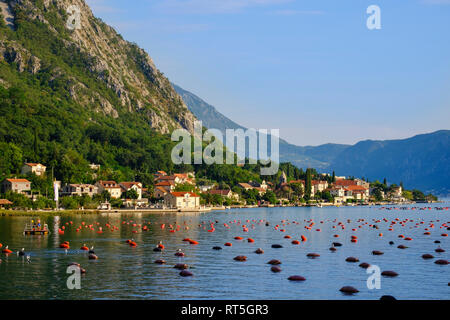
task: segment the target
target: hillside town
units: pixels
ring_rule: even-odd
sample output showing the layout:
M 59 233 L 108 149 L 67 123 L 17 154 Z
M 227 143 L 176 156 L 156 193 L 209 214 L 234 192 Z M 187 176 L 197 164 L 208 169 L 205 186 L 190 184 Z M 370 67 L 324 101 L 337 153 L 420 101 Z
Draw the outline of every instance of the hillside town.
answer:
M 5 178 L 1 183 L 0 208 L 71 209 L 94 209 L 98 210 L 125 209 L 195 210 L 200 210 L 208 208 L 254 206 L 287 206 L 364 205 L 380 203 L 403 203 L 420 200 L 434 200 L 417 190 L 410 191 L 404 190 L 402 184 L 398 185 L 376 182 L 371 183 L 363 179 L 343 177 L 327 174 L 318 174 L 315 180 L 307 176 L 305 180 L 289 180 L 282 170 L 276 182 L 243 181 L 231 186 L 211 181 L 205 184 L 205 179 L 197 182 L 195 172 L 177 173 L 168 174 L 164 171 L 157 171 L 152 175 L 153 184 L 145 186 L 140 181 L 127 181 L 99 180 L 92 184 L 67 183 L 62 185 L 61 181 L 53 180 L 53 190 L 44 195 L 33 186 L 33 180 L 37 184 L 48 175 L 45 165 L 38 163 L 24 163 L 21 170 L 21 177 Z M 100 170 L 100 165 L 91 164 L 90 168 L 95 172 Z

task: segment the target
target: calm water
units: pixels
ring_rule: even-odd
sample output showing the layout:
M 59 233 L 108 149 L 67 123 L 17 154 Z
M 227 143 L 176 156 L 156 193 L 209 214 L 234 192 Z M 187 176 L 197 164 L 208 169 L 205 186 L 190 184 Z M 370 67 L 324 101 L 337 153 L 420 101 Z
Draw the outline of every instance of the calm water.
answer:
M 0 243 L 15 251 L 24 247 L 31 256 L 31 264 L 15 254 L 9 256 L 1 255 L 0 272 L 0 299 L 378 299 L 383 295 L 392 295 L 400 299 L 450 299 L 450 268 L 433 263 L 437 258 L 449 260 L 449 239 L 440 235 L 450 232 L 440 226 L 444 223 L 450 224 L 449 210 L 382 210 L 378 207 L 360 207 L 334 208 L 293 208 L 243 209 L 201 214 L 134 214 L 107 214 L 99 216 L 73 216 L 69 218 L 52 217 L 45 220 L 53 231 L 50 236 L 40 237 L 22 236 L 23 227 L 30 218 L 0 217 Z M 349 256 L 359 257 L 360 261 L 378 265 L 382 270 L 393 270 L 400 274 L 395 278 L 381 278 L 381 290 L 369 290 L 366 285 L 368 274 L 358 264 L 344 261 Z M 88 271 L 82 278 L 82 290 L 70 290 L 66 288 L 67 264 L 76 261 Z M 188 264 L 195 277 L 183 278 L 173 266 L 180 262 Z M 78 250 L 84 243 L 94 247 L 99 260 L 88 260 L 87 254 Z M 344 285 L 356 286 L 361 292 L 353 296 L 345 296 L 338 291 Z M 267 262 L 272 259 L 282 260 L 282 273 L 272 273 Z M 390 221 L 397 219 L 412 219 L 403 226 L 396 224 L 393 231 L 388 231 Z M 131 230 L 141 230 L 132 223 L 149 224 L 149 231 L 133 234 Z M 166 245 L 165 253 L 154 253 L 153 249 L 160 239 Z M 76 229 L 83 222 L 95 225 L 95 232 L 85 228 L 77 234 Z M 286 279 L 291 275 L 303 275 L 307 280 L 303 282 L 291 282 Z M 333 241 L 340 241 L 343 245 L 334 253 L 328 250 Z M 292 245 L 291 240 L 298 239 L 304 234 L 309 240 L 299 245 Z M 71 249 L 66 252 L 58 247 L 62 241 L 70 241 Z M 131 249 L 124 241 L 133 237 L 139 245 Z M 256 243 L 234 240 L 234 236 L 251 237 Z M 70 221 L 74 223 L 66 227 L 65 235 L 59 235 L 57 229 Z M 369 227 L 373 219 L 390 219 L 377 223 L 379 230 Z M 422 234 L 431 221 L 435 225 L 429 236 Z M 433 240 L 440 240 L 445 253 L 434 253 L 438 246 Z M 168 224 L 181 226 L 180 232 L 170 233 Z M 246 255 L 249 261 L 237 262 L 232 259 L 238 255 Z M 187 237 L 198 241 L 199 245 L 191 245 L 181 241 Z M 218 221 L 215 232 L 207 232 L 211 221 Z M 425 261 L 420 257 L 425 253 L 432 253 L 435 259 Z M 187 257 L 175 257 L 174 252 L 180 247 Z M 318 259 L 307 259 L 306 254 L 312 252 L 320 254 Z M 304 229 L 310 218 L 316 223 L 311 230 Z M 112 232 L 105 228 L 106 222 L 120 229 Z M 167 261 L 167 265 L 156 265 L 154 261 L 162 258 Z M 398 238 L 399 233 L 414 239 L 410 242 Z M 97 235 L 97 222 L 107 231 Z M 350 235 L 358 235 L 358 243 L 350 243 Z M 372 250 L 381 250 L 385 254 L 380 256 L 371 255 Z M 347 229 L 333 228 L 339 222 L 345 223 Z M 253 252 L 260 247 L 266 251 L 259 256 Z M 397 249 L 399 243 L 409 246 L 406 250 Z M 248 232 L 242 232 L 242 223 L 250 227 Z M 281 249 L 270 248 L 275 243 L 284 245 Z M 212 246 L 223 246 L 221 251 L 213 251 Z M 224 247 L 224 242 L 233 242 L 233 247 Z M 163 231 L 160 227 L 164 222 L 167 226 Z M 284 239 L 284 235 L 290 235 L 293 239 Z M 448 206 L 447 202 L 436 206 Z M 396 245 L 388 245 L 392 239 Z M 281 228 L 275 230 L 277 223 Z

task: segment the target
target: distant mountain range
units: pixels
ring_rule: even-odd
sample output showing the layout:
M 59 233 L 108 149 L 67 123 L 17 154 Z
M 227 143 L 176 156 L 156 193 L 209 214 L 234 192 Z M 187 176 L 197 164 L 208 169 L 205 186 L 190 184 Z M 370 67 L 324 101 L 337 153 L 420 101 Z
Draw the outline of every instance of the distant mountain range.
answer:
M 330 173 L 334 170 L 337 175 L 342 175 L 368 178 L 371 180 L 387 178 L 390 183 L 398 183 L 403 182 L 406 188 L 417 188 L 440 195 L 450 195 L 450 130 L 442 130 L 431 133 L 418 135 L 407 139 L 379 141 L 369 140 L 359 142 L 354 145 L 332 144 L 326 144 L 318 146 L 297 146 L 289 143 L 284 140 L 280 139 L 280 162 L 290 162 L 301 168 L 313 167 L 320 171 Z M 214 107 L 192 93 L 172 84 L 174 88 L 183 99 L 190 111 L 201 121 L 205 127 L 218 129 L 223 132 L 227 129 L 247 129 L 227 118 Z

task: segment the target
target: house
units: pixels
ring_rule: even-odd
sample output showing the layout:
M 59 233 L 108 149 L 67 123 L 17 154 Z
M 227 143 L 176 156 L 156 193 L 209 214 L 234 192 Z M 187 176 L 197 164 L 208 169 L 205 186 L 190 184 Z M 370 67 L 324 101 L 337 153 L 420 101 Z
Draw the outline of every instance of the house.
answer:
M 26 163 L 22 166 L 21 173 L 21 174 L 25 175 L 30 173 L 34 173 L 35 175 L 40 176 L 44 175 L 46 171 L 46 166 L 43 165 L 39 163 Z
M 267 185 L 265 180 L 263 180 L 262 183 L 255 182 L 251 181 L 248 183 L 254 188 L 260 188 L 266 191 L 268 189 L 268 185 Z
M 195 209 L 200 207 L 200 196 L 192 192 L 171 192 L 166 194 L 164 198 L 165 205 L 170 208 L 185 209 Z
M 311 183 L 311 192 L 313 197 L 316 193 L 321 192 L 328 188 L 328 182 L 326 181 L 312 180 Z
M 155 179 L 155 185 L 156 185 L 163 182 L 168 182 L 174 185 L 182 183 L 183 179 L 180 178 L 180 177 L 173 175 L 169 176 L 165 175 L 167 176 L 161 176 Z
M 345 191 L 343 187 L 337 186 L 338 187 L 334 187 L 327 189 L 333 197 L 338 197 L 340 198 L 345 196 Z
M 4 193 L 10 191 L 23 194 L 28 194 L 31 190 L 31 182 L 26 179 L 5 179 L 2 183 L 1 189 L 3 194 Z
M 2 209 L 6 206 L 9 206 L 14 204 L 10 201 L 6 199 L 0 199 L 0 209 Z
M 212 195 L 219 195 L 227 198 L 231 198 L 233 194 L 233 192 L 232 191 L 228 189 L 229 190 L 210 190 L 208 193 Z
M 175 188 L 175 184 L 173 182 L 167 181 L 162 181 L 164 182 L 160 182 L 156 184 L 155 183 L 155 188 L 160 187 L 164 189 L 168 192 L 170 192 L 174 190 Z
M 186 184 L 184 183 L 193 184 L 191 185 L 195 184 L 195 175 L 192 173 L 175 173 L 173 176 L 176 178 L 178 178 L 178 182 L 176 183 Z
M 201 185 L 203 186 L 198 186 L 199 190 L 203 193 L 208 192 L 208 191 L 213 189 L 216 186 L 212 185 Z
M 353 196 L 354 199 L 361 200 L 365 200 L 369 198 L 369 189 L 359 185 L 351 185 L 345 188 L 347 194 L 346 195 L 350 197 Z
M 333 183 L 337 186 L 341 186 L 346 187 L 353 185 L 357 185 L 357 182 L 355 180 L 341 179 L 336 179 L 335 183 Z
M 163 199 L 167 193 L 171 192 L 162 187 L 158 186 L 159 187 L 155 187 L 154 192 L 154 198 L 159 199 Z
M 119 184 L 121 188 L 122 193 L 125 193 L 131 190 L 135 190 L 137 192 L 138 196 L 137 200 L 141 200 L 142 198 L 143 187 L 142 183 L 138 182 L 121 182 Z
M 263 195 L 268 190 L 261 187 L 256 187 L 252 185 L 254 183 L 252 182 L 249 183 L 238 183 L 238 187 L 246 191 L 251 190 L 257 190 L 259 194 L 259 195 Z
M 361 186 L 367 189 L 371 188 L 370 187 L 370 183 L 365 181 L 361 179 L 357 179 L 353 180 L 356 182 L 356 185 Z
M 239 195 L 233 192 L 229 189 L 225 189 L 227 190 L 211 190 L 207 193 L 214 195 L 217 194 L 221 196 L 226 198 L 231 199 L 238 201 L 239 201 Z
M 242 189 L 247 191 L 248 190 L 254 189 L 253 188 L 253 186 L 248 183 L 238 183 L 238 187 L 240 187 Z
M 122 189 L 119 184 L 118 184 L 114 181 L 99 181 L 95 184 L 98 188 L 98 192 L 101 193 L 106 190 L 110 193 L 112 198 L 116 198 L 117 199 L 121 197 L 122 193 Z
M 98 187 L 94 185 L 86 184 L 67 184 L 61 189 L 60 194 L 63 196 L 78 196 L 87 195 L 91 197 L 98 193 Z
M 160 177 L 163 176 L 167 176 L 167 173 L 164 171 L 157 171 L 157 172 L 153 174 L 155 180 Z

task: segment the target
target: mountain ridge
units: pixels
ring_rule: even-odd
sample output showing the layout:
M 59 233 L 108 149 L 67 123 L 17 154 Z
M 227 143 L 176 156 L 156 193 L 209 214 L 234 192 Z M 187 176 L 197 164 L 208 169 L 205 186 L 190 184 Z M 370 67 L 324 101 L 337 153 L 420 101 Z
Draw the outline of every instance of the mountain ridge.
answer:
M 317 146 L 296 146 L 280 138 L 280 162 L 290 162 L 300 168 L 312 167 L 327 173 L 334 171 L 339 175 L 362 177 L 380 180 L 388 176 L 393 184 L 402 182 L 407 186 L 418 188 L 423 188 L 427 191 L 443 195 L 450 195 L 450 173 L 446 164 L 450 159 L 449 153 L 450 147 L 450 130 L 439 130 L 434 132 L 415 135 L 406 139 L 376 140 L 369 139 L 360 141 L 352 145 L 338 144 L 329 143 Z M 188 107 L 198 119 L 202 120 L 205 127 L 218 129 L 223 132 L 226 128 L 235 129 L 247 129 L 222 115 L 216 108 L 190 92 L 174 85 L 175 90 L 181 95 Z M 416 174 L 427 167 L 425 161 L 430 164 L 434 170 L 427 170 L 425 174 Z M 423 150 L 433 154 L 433 158 L 426 158 Z M 442 141 L 441 145 L 436 145 L 433 140 Z M 395 154 L 394 150 L 402 150 L 402 154 Z M 432 145 L 434 149 L 427 148 Z M 396 165 L 400 162 L 403 166 Z M 419 161 L 419 155 L 423 159 Z M 440 172 L 443 172 L 442 178 Z

